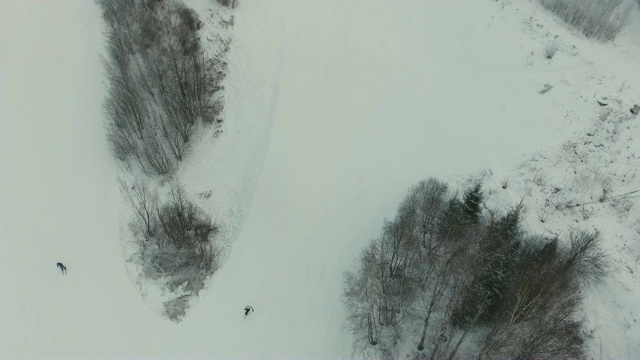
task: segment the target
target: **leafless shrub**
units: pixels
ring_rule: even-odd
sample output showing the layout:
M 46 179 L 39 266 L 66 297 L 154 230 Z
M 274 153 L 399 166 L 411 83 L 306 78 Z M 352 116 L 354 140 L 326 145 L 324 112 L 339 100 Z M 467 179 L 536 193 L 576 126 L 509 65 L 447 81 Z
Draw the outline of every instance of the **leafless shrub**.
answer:
M 505 177 L 501 182 L 501 186 L 503 189 L 507 189 L 509 184 L 509 177 Z
M 598 199 L 601 203 L 608 199 L 609 196 L 612 190 L 612 183 L 613 179 L 609 177 L 603 177 L 601 180 L 602 193 Z
M 564 267 L 575 274 L 581 281 L 593 284 L 599 284 L 606 278 L 609 266 L 606 253 L 600 248 L 600 236 L 598 232 L 591 233 L 579 231 L 571 231 L 569 235 L 569 246 L 566 250 L 565 260 L 563 264 Z
M 183 187 L 176 183 L 172 183 L 168 201 L 158 209 L 158 216 L 164 235 L 169 241 L 175 250 L 181 250 L 187 249 L 192 252 L 191 256 L 194 260 L 194 265 L 203 270 L 207 271 L 211 270 L 213 259 L 212 245 L 210 239 L 217 232 L 217 228 L 211 224 L 210 218 L 203 213 L 192 203 L 187 198 Z
M 544 54 L 545 58 L 550 60 L 554 57 L 556 53 L 559 48 L 558 42 L 554 40 L 546 45 L 544 49 Z
M 614 207 L 618 212 L 622 214 L 626 214 L 630 211 L 633 206 L 634 202 L 631 200 L 624 198 L 616 198 L 615 200 L 611 202 L 612 207 Z
M 533 183 L 541 187 L 545 186 L 547 182 L 547 175 L 541 170 L 537 170 L 534 174 L 533 179 Z
M 547 219 L 549 214 L 547 210 L 544 208 L 542 208 L 537 211 L 538 218 L 541 223 L 545 223 Z

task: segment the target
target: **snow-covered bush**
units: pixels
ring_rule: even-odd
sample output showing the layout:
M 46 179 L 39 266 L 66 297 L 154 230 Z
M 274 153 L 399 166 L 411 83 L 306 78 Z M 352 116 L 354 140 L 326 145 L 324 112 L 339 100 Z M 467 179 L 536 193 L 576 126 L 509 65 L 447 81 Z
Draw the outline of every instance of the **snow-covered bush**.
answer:
M 580 290 L 582 286 L 602 280 L 606 273 L 606 259 L 598 244 L 598 233 L 571 232 L 567 240 L 528 235 L 520 228 L 525 206 L 521 202 L 502 215 L 484 210 L 481 184 L 475 184 L 465 191 L 462 197 L 449 193 L 446 185 L 432 178 L 413 186 L 402 202 L 395 219 L 386 222 L 381 235 L 366 248 L 354 270 L 345 273 L 344 299 L 348 312 L 348 325 L 363 353 L 376 353 L 379 358 L 386 353 L 413 358 L 577 358 L 583 355 L 583 339 L 580 320 L 576 316 L 581 301 Z
M 192 252 L 192 264 L 204 270 L 210 270 L 212 263 L 213 252 L 210 240 L 217 232 L 217 227 L 211 224 L 210 218 L 187 199 L 184 189 L 180 184 L 174 183 L 171 186 L 168 200 L 157 211 L 160 224 L 163 231 L 157 237 L 159 241 L 164 241 L 164 246 L 171 246 L 178 250 L 188 250 Z
M 587 37 L 602 41 L 611 41 L 615 38 L 625 23 L 631 9 L 632 3 L 622 7 L 623 0 L 539 0 L 541 5 L 559 17 L 572 27 L 580 31 Z
M 212 224 L 209 216 L 188 200 L 184 188 L 176 182 L 172 183 L 165 201 L 161 201 L 157 193 L 149 184 L 142 180 L 138 180 L 131 186 L 122 181 L 120 189 L 134 211 L 135 215 L 132 228 L 137 239 L 138 250 L 136 258 L 141 268 L 141 275 L 146 278 L 161 281 L 171 293 L 181 291 L 181 295 L 196 295 L 205 285 L 205 280 L 218 269 L 222 250 L 215 240 L 218 228 Z

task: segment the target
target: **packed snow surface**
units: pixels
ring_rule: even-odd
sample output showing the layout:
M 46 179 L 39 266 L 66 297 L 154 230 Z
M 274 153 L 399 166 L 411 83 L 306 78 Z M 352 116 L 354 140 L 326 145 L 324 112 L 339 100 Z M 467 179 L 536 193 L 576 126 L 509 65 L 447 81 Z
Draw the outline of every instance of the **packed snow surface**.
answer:
M 0 189 L 0 280 L 3 285 L 0 357 L 110 357 L 321 358 L 349 358 L 352 338 L 344 329 L 345 311 L 341 303 L 342 273 L 353 265 L 362 247 L 379 233 L 383 218 L 391 216 L 408 186 L 433 175 L 445 180 L 490 169 L 497 183 L 500 177 L 518 178 L 527 160 L 540 151 L 558 151 L 567 140 L 588 131 L 599 111 L 592 97 L 613 94 L 626 79 L 620 102 L 640 101 L 638 78 L 624 75 L 639 69 L 640 46 L 624 35 L 615 44 L 597 44 L 574 35 L 528 2 L 458 1 L 354 1 L 242 0 L 236 11 L 226 88 L 226 114 L 222 136 L 202 139 L 179 175 L 192 191 L 213 190 L 210 207 L 215 221 L 236 229 L 229 257 L 183 322 L 175 324 L 158 316 L 145 305 L 125 269 L 121 240 L 127 230 L 118 219 L 123 210 L 117 186 L 117 166 L 111 159 L 105 138 L 102 105 L 105 89 L 100 56 L 104 45 L 99 8 L 91 1 L 0 0 L 0 163 L 4 169 Z M 605 287 L 604 296 L 587 298 L 596 315 L 591 324 L 603 330 L 593 354 L 628 357 L 640 352 L 638 277 L 638 237 L 623 260 L 631 272 L 623 273 L 621 283 Z M 543 47 L 558 34 L 561 48 L 552 61 L 542 57 Z M 199 12 L 217 4 L 192 0 Z M 513 190 L 503 198 L 516 200 L 525 195 Z M 69 272 L 63 277 L 55 266 L 61 260 Z M 256 309 L 245 318 L 242 310 L 247 303 Z M 548 83 L 555 86 L 546 94 L 537 93 Z M 540 166 L 551 171 L 555 163 L 540 161 Z M 631 219 L 626 224 L 639 219 L 637 205 Z

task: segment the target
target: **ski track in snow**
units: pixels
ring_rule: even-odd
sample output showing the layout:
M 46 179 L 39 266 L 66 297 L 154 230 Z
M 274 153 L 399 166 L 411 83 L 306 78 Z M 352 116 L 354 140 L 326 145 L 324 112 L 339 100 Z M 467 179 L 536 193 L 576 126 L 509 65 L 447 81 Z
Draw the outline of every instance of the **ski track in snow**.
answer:
M 346 313 L 340 301 L 343 271 L 350 269 L 366 242 L 377 234 L 411 184 L 431 176 L 457 181 L 482 169 L 492 169 L 486 180 L 495 195 L 488 201 L 499 206 L 521 198 L 532 187 L 524 179 L 538 169 L 549 169 L 550 184 L 562 178 L 551 167 L 566 162 L 561 145 L 588 132 L 598 111 L 592 96 L 613 95 L 625 78 L 630 89 L 619 96 L 624 106 L 640 98 L 636 81 L 624 76 L 637 67 L 638 44 L 600 45 L 575 37 L 544 14 L 535 15 L 536 23 L 522 22 L 534 11 L 531 4 L 505 6 L 489 1 L 467 1 L 463 12 L 458 2 L 442 0 L 432 2 L 255 0 L 242 2 L 235 12 L 223 133 L 214 140 L 202 139 L 181 169 L 181 179 L 194 194 L 212 190 L 211 201 L 199 200 L 199 205 L 208 210 L 232 245 L 227 259 L 182 323 L 174 324 L 148 310 L 123 266 L 118 213 L 127 214 L 119 200 L 115 167 L 107 150 L 101 108 L 104 93 L 99 56 L 103 46 L 98 8 L 92 1 L 68 0 L 52 3 L 0 0 L 0 154 L 4 172 L 0 195 L 0 275 L 4 285 L 1 357 L 204 357 L 227 358 L 348 358 L 352 354 L 351 337 L 343 328 Z M 624 265 L 637 270 L 637 258 L 620 256 L 621 279 L 589 294 L 585 305 L 595 313 L 589 323 L 599 330 L 590 347 L 592 356 L 630 357 L 638 354 L 638 277 L 624 270 Z M 637 205 L 620 225 L 597 224 L 607 233 L 630 234 L 627 226 L 639 220 Z M 551 62 L 541 57 L 542 47 L 557 33 L 563 45 Z M 508 175 L 515 181 L 509 191 L 501 193 L 497 183 Z M 538 228 L 531 213 L 527 224 L 534 229 L 556 231 L 564 223 Z M 58 260 L 68 265 L 69 275 L 62 277 L 54 266 Z M 639 254 L 637 234 L 627 253 Z M 546 82 L 555 86 L 548 94 L 537 94 Z M 242 310 L 249 303 L 256 310 L 245 319 Z M 544 197 L 533 190 L 532 203 L 542 203 Z M 547 148 L 550 153 L 532 162 L 533 155 Z M 208 2 L 192 0 L 202 13 Z M 568 219 L 580 213 L 554 214 Z M 616 213 L 602 212 L 606 222 Z M 624 185 L 632 190 L 638 179 Z M 610 247 L 619 252 L 623 242 Z

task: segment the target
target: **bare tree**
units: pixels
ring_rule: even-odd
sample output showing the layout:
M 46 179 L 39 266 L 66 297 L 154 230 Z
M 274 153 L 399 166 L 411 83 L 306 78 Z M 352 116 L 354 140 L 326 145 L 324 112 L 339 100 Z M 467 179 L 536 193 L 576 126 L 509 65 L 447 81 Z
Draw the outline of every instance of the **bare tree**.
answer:
M 124 180 L 120 179 L 120 185 L 121 191 L 127 201 L 133 208 L 139 223 L 144 232 L 144 237 L 147 241 L 151 239 L 156 235 L 158 222 L 157 214 L 158 196 L 156 192 L 150 188 L 147 182 L 141 179 L 136 180 L 132 186 L 128 185 Z
M 425 268 L 425 274 L 424 281 L 422 285 L 423 291 L 421 296 L 418 302 L 423 320 L 421 336 L 417 348 L 423 351 L 427 333 L 433 313 L 438 307 L 445 306 L 451 302 L 451 296 L 455 293 L 454 289 L 459 278 L 463 273 L 457 271 L 461 266 L 460 262 L 464 261 L 464 257 L 467 248 L 466 244 L 460 243 L 456 243 L 449 246 L 444 246 L 436 253 L 432 253 L 427 260 L 428 265 Z M 444 297 L 445 293 L 449 293 L 449 297 Z
M 382 268 L 383 263 L 380 258 L 381 252 L 381 241 L 375 241 L 370 244 L 368 248 L 363 251 L 358 267 L 354 272 L 345 272 L 345 285 L 344 298 L 349 313 L 348 324 L 353 334 L 359 339 L 365 339 L 371 345 L 377 345 L 382 331 L 381 327 L 384 322 L 384 312 L 381 310 L 382 300 L 381 296 L 384 292 L 384 274 L 387 270 Z
M 435 235 L 438 218 L 444 209 L 445 199 L 448 189 L 446 185 L 431 177 L 430 179 L 420 182 L 411 189 L 408 196 L 411 206 L 415 208 L 415 213 L 418 218 L 418 223 L 422 245 L 425 248 L 430 247 L 431 238 Z M 409 204 L 409 200 L 405 201 Z

